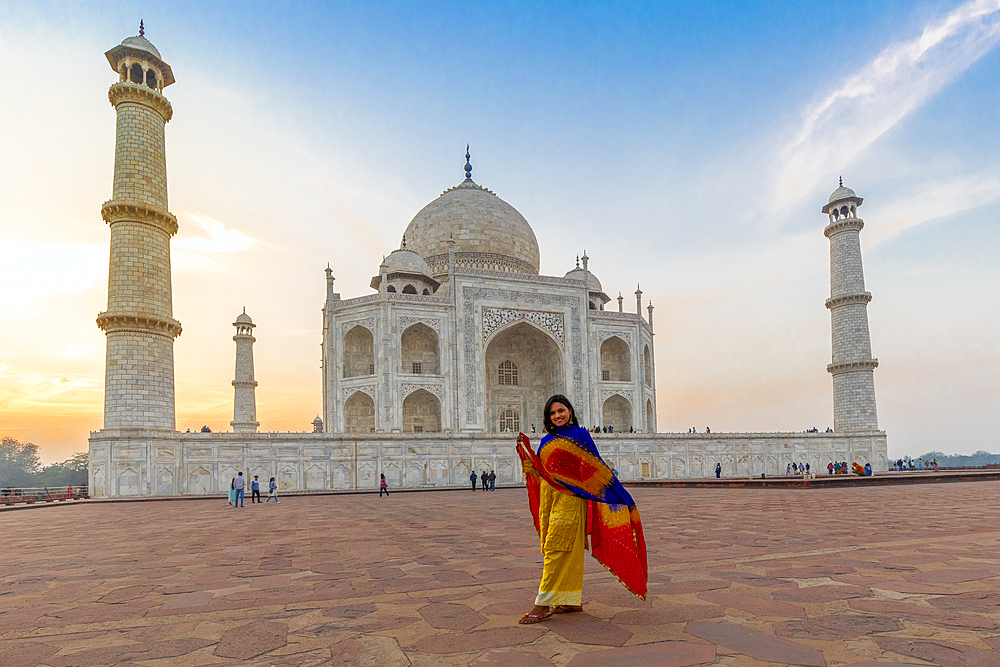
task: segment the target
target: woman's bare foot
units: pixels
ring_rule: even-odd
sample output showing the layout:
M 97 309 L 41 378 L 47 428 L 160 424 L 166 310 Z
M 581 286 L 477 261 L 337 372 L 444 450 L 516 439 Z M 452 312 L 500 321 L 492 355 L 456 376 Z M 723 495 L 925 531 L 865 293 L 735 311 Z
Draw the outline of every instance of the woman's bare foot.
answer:
M 535 624 L 550 617 L 553 612 L 549 607 L 536 605 L 518 621 L 521 624 Z
M 553 608 L 553 613 L 557 614 L 576 613 L 584 611 L 582 605 L 558 605 Z

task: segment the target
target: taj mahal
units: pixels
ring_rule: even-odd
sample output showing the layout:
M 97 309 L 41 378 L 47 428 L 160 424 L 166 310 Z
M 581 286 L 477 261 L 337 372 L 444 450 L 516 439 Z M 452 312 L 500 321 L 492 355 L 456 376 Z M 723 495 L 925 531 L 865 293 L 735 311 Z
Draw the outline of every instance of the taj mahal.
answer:
M 602 455 L 624 480 L 707 477 L 718 462 L 727 476 L 779 475 L 790 461 L 806 461 L 816 470 L 831 460 L 870 462 L 876 471 L 887 468 L 886 434 L 878 428 L 867 307 L 872 295 L 865 290 L 857 209 L 864 201 L 841 183 L 823 207 L 830 244 L 832 352 L 834 431 L 826 433 L 661 433 L 657 431 L 653 307 L 636 287 L 634 305 L 607 296 L 586 255 L 567 259 L 565 274 L 540 275 L 538 242 L 530 224 L 513 206 L 473 180 L 471 154 L 466 147 L 464 178 L 425 205 L 402 231 L 399 246 L 372 272 L 371 293 L 342 299 L 329 264 L 325 271 L 326 298 L 322 306 L 322 411 L 309 432 L 261 432 L 257 414 L 253 353 L 255 323 L 245 310 L 235 317 L 234 409 L 231 433 L 182 433 L 175 430 L 173 344 L 183 330 L 172 309 L 170 242 L 179 224 L 168 208 L 165 127 L 174 112 L 163 91 L 175 81 L 171 68 L 141 31 L 104 54 L 118 78 L 108 92 L 117 117 L 113 195 L 100 209 L 111 236 L 107 309 L 96 318 L 107 339 L 104 425 L 90 436 L 90 496 L 99 498 L 222 494 L 238 471 L 268 479 L 276 476 L 282 491 L 374 490 L 382 473 L 394 488 L 466 487 L 471 471 L 494 470 L 501 484 L 521 481 L 520 465 L 513 446 L 513 433 L 542 431 L 541 407 L 550 395 L 563 392 L 573 402 L 582 425 L 605 429 L 596 440 Z

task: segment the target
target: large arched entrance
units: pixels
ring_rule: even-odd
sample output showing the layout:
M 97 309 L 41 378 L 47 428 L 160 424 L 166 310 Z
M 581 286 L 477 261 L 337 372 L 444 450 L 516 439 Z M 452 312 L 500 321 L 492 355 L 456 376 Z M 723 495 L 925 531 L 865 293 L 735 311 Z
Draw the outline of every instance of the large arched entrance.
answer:
M 602 380 L 627 382 L 631 381 L 631 368 L 629 347 L 622 339 L 613 335 L 602 344 L 600 353 Z
M 492 337 L 486 350 L 486 426 L 488 431 L 501 432 L 517 424 L 520 431 L 529 431 L 533 424 L 540 431 L 542 427 L 542 411 L 545 402 L 552 394 L 565 393 L 565 376 L 563 368 L 563 352 L 553 339 L 533 325 L 521 321 L 503 330 Z
M 343 339 L 343 377 L 348 378 L 375 374 L 374 343 L 372 332 L 366 328 L 360 325 L 352 328 Z

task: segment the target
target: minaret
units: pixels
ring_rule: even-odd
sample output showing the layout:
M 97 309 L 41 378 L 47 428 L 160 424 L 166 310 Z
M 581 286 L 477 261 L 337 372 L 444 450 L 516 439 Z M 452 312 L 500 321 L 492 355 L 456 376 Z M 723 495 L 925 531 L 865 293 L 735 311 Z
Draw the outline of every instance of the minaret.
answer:
M 105 54 L 113 70 L 119 74 L 120 80 L 109 88 L 109 100 L 116 110 L 117 126 L 112 199 L 103 204 L 100 215 L 110 225 L 110 254 L 107 310 L 98 315 L 97 324 L 107 335 L 104 429 L 138 428 L 175 430 L 173 341 L 181 332 L 181 324 L 172 317 L 170 238 L 178 230 L 177 219 L 168 212 L 164 128 L 173 111 L 162 90 L 175 81 L 171 71 L 154 46 L 145 38 L 142 22 L 138 36 L 128 38 Z
M 822 212 L 828 215 L 829 223 L 824 232 L 830 240 L 831 297 L 825 302 L 831 313 L 832 341 L 832 362 L 826 369 L 832 374 L 834 390 L 834 429 L 838 432 L 878 430 L 873 370 L 878 366 L 878 360 L 872 357 L 867 308 L 872 296 L 865 289 L 859 233 L 864 226 L 863 220 L 857 217 L 856 209 L 864 202 L 852 189 L 844 187 L 841 179 L 839 188 L 833 192 Z
M 259 423 L 256 419 L 255 389 L 258 383 L 254 380 L 253 344 L 256 340 L 252 334 L 252 329 L 256 326 L 243 309 L 243 313 L 238 316 L 233 324 L 236 329 L 236 334 L 233 338 L 236 344 L 235 378 L 232 383 L 235 389 L 234 404 L 234 419 L 231 425 L 236 433 L 256 433 Z

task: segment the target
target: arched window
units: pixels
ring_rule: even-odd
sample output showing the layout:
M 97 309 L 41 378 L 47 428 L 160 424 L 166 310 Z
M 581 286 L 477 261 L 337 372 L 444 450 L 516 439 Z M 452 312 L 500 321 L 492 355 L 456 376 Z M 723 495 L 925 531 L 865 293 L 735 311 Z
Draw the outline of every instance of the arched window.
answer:
M 130 81 L 133 83 L 143 83 L 143 72 L 142 67 L 138 62 L 132 65 L 130 72 Z
M 146 73 L 146 85 L 150 88 L 155 89 L 157 84 L 156 77 L 156 73 L 152 69 L 148 69 Z
M 387 288 L 387 292 L 391 292 L 394 293 L 397 291 L 394 286 L 390 285 Z
M 519 384 L 518 377 L 518 368 L 511 360 L 505 360 L 498 365 L 498 384 L 504 386 L 516 386 Z
M 429 295 L 430 293 L 428 289 L 426 288 L 424 288 L 422 292 L 422 295 Z
M 844 217 L 848 217 L 848 207 L 845 205 L 841 207 L 840 212 L 843 218 Z
M 412 294 L 416 295 L 417 291 L 415 287 L 410 284 L 408 284 L 403 288 L 402 293 L 407 294 Z
M 515 433 L 521 431 L 520 422 L 520 413 L 516 408 L 508 407 L 501 410 L 498 421 L 499 432 L 510 432 Z

